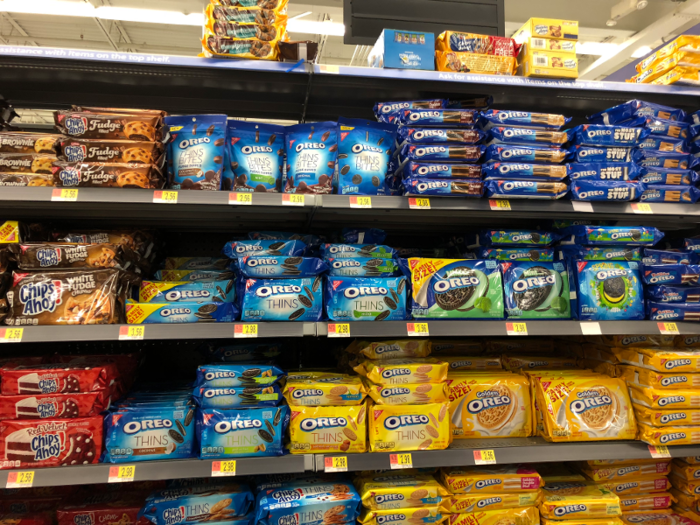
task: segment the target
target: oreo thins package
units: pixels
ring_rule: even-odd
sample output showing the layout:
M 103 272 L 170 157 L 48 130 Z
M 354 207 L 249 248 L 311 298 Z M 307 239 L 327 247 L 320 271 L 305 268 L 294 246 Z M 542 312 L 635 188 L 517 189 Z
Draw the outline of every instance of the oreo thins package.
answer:
M 226 142 L 228 165 L 224 167 L 224 189 L 242 192 L 282 192 L 282 168 L 284 160 L 284 152 L 285 130 L 282 126 L 235 120 L 230 120 L 227 124 Z
M 219 387 L 199 386 L 194 388 L 193 396 L 197 404 L 200 408 L 222 408 L 269 407 L 274 407 L 278 405 L 283 398 L 281 391 L 277 383 L 273 383 L 269 385 L 252 386 L 230 387 Z
M 392 259 L 370 258 L 340 258 L 336 259 L 331 257 L 327 261 L 330 276 L 339 277 L 390 277 L 400 275 L 400 271 L 397 263 Z
M 588 320 L 629 320 L 644 319 L 644 303 L 638 263 L 633 261 L 626 262 L 622 261 L 609 262 L 575 261 L 578 285 L 578 292 L 577 296 L 579 319 L 583 321 Z
M 144 303 L 137 303 L 128 301 L 126 305 L 126 319 L 128 324 L 154 324 L 210 322 L 234 322 L 238 316 L 238 308 L 231 302 L 206 302 L 186 301 L 171 303 L 152 302 Z
M 500 264 L 505 287 L 505 307 L 509 318 L 532 319 L 567 319 L 571 317 L 569 284 L 567 272 L 563 262 L 502 262 Z
M 241 240 L 228 242 L 223 248 L 222 253 L 229 258 L 233 259 L 245 256 L 302 256 L 306 250 L 306 244 L 298 240 L 289 240 L 285 241 L 275 240 Z
M 235 264 L 243 276 L 247 278 L 295 278 L 314 277 L 323 273 L 328 269 L 328 265 L 319 258 L 292 256 L 294 257 L 253 256 L 244 257 L 238 258 Z
M 497 260 L 470 260 L 409 258 L 408 262 L 411 273 L 413 306 L 412 313 L 415 318 L 467 318 L 493 318 L 504 318 L 503 291 L 502 279 Z
M 338 152 L 337 135 L 337 124 L 333 122 L 315 122 L 317 123 L 292 125 L 286 128 L 286 147 L 287 167 L 285 193 L 297 193 L 328 194 L 332 193 L 332 181 L 336 166 Z
M 407 290 L 407 282 L 405 277 L 377 278 L 328 277 L 326 285 L 326 311 L 328 318 L 334 321 L 368 321 L 403 320 L 408 318 L 406 307 Z
M 212 459 L 236 457 L 273 456 L 279 456 L 285 453 L 283 442 L 289 420 L 290 409 L 285 405 L 274 408 L 252 408 L 231 410 L 211 409 L 203 409 L 198 411 L 197 420 L 200 454 L 200 459 Z
M 173 302 L 212 301 L 227 302 L 231 303 L 235 301 L 235 288 L 233 280 L 227 281 L 183 281 L 179 282 L 165 281 L 142 281 L 139 291 L 139 302 L 143 303 L 154 302 Z
M 600 180 L 578 179 L 571 184 L 571 193 L 572 200 L 589 201 L 608 201 L 627 202 L 639 199 L 642 194 L 646 189 L 645 185 L 638 182 L 633 182 Z
M 700 303 L 700 286 L 678 286 L 658 285 L 656 286 L 649 286 L 645 288 L 645 297 L 648 301 L 666 303 Z
M 241 312 L 243 321 L 321 321 L 323 308 L 322 277 L 318 275 L 316 278 L 292 279 L 249 279 L 242 281 L 243 286 L 239 293 L 242 300 Z
M 337 259 L 342 258 L 350 258 L 363 257 L 387 259 L 392 259 L 395 253 L 394 249 L 386 245 L 366 244 L 342 244 L 328 243 L 321 246 L 321 252 L 324 258 L 328 258 L 332 257 Z
M 251 365 L 245 364 L 212 364 L 198 366 L 195 386 L 218 387 L 227 387 L 250 386 L 267 385 L 273 383 L 283 376 L 284 373 L 278 366 L 258 364 Z

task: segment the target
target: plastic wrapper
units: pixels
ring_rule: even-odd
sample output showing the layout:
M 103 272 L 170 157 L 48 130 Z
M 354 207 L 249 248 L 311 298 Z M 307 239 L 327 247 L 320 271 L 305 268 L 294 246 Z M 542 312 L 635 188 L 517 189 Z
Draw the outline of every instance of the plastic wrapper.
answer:
M 564 263 L 560 262 L 547 263 L 548 262 L 505 262 L 501 264 L 505 289 L 505 308 L 509 318 L 530 319 L 545 319 L 549 318 L 567 319 L 571 318 L 570 298 L 568 276 Z
M 598 246 L 592 247 L 573 245 L 563 245 L 558 247 L 560 258 L 587 261 L 642 261 L 642 256 L 639 248 L 612 246 Z
M 63 138 L 60 142 L 60 150 L 59 157 L 63 160 L 70 162 L 81 162 L 139 163 L 160 165 L 160 160 L 163 156 L 162 143 L 154 142 L 123 140 L 95 140 L 72 138 Z
M 251 192 L 280 192 L 282 188 L 282 175 L 284 160 L 284 138 L 285 130 L 283 126 L 248 122 L 237 120 L 229 120 L 226 126 L 226 140 L 224 144 L 226 161 L 223 167 L 223 174 L 222 189 L 227 190 Z
M 691 303 L 663 303 L 647 302 L 646 307 L 647 315 L 650 320 L 663 321 L 683 321 L 696 322 L 700 321 L 700 305 Z
M 414 109 L 410 108 L 400 110 L 398 114 L 398 121 L 393 124 L 400 124 L 404 126 L 435 127 L 447 128 L 452 127 L 462 128 L 467 127 L 472 127 L 477 123 L 479 116 L 479 112 L 471 109 Z
M 107 163 L 70 163 L 59 161 L 52 166 L 53 185 L 59 187 L 97 187 L 157 189 L 163 187 L 165 180 L 158 167 L 151 164 L 133 163 L 129 164 Z
M 677 52 L 658 61 L 648 68 L 633 77 L 627 82 L 640 83 L 651 83 L 656 81 L 669 72 L 678 68 L 689 68 L 696 69 L 700 67 L 700 54 L 687 52 Z M 660 84 L 665 84 L 668 82 L 663 81 L 655 83 Z
M 516 180 L 493 180 L 485 183 L 486 193 L 486 197 L 506 198 L 510 199 L 514 198 L 527 199 L 559 199 L 565 196 L 569 192 L 569 187 L 566 183 L 558 182 L 518 181 Z
M 521 45 L 517 43 L 511 38 L 454 31 L 443 31 L 436 39 L 436 50 L 442 51 L 465 52 L 473 54 L 495 55 L 499 56 L 514 57 L 518 56 Z
M 570 266 L 570 270 L 575 273 L 578 286 L 577 300 L 578 314 L 580 320 L 621 320 L 644 319 L 644 305 L 642 285 L 637 262 L 633 261 L 577 261 Z
M 34 174 L 52 174 L 52 170 L 54 163 L 58 160 L 57 156 L 48 154 L 36 154 L 28 153 L 24 154 L 6 153 L 0 153 L 0 173 L 13 173 L 17 174 L 21 173 Z
M 679 139 L 686 139 L 690 135 L 688 134 L 690 124 L 686 122 L 656 118 L 647 120 L 646 128 L 651 130 L 651 136 L 658 135 Z
M 639 180 L 647 186 L 688 186 L 695 185 L 700 179 L 700 177 L 697 172 L 690 170 L 685 170 L 669 168 L 660 168 L 646 167 L 646 173 L 641 176 Z
M 552 262 L 554 259 L 554 249 L 536 249 L 527 247 L 525 248 L 506 248 L 502 249 L 496 248 L 480 248 L 477 254 L 478 258 L 483 259 L 493 259 L 505 261 L 537 261 Z
M 418 178 L 409 177 L 403 180 L 405 195 L 447 195 L 479 198 L 483 195 L 484 183 L 480 181 Z
M 480 180 L 482 176 L 482 168 L 480 165 L 468 164 L 438 163 L 410 161 L 404 168 L 403 172 L 405 177 L 416 179 L 420 178 L 435 179 L 471 179 Z
M 637 127 L 611 126 L 587 124 L 583 124 L 567 131 L 569 141 L 577 145 L 592 146 L 620 146 L 627 147 L 636 145 L 638 142 L 643 140 L 652 132 L 648 129 Z
M 569 157 L 572 162 L 585 163 L 603 163 L 614 162 L 619 163 L 624 162 L 626 163 L 632 160 L 632 147 L 605 147 L 583 146 L 576 145 L 569 149 Z
M 447 100 L 443 99 L 432 99 L 430 100 L 409 101 L 387 102 L 379 102 L 374 105 L 374 113 L 376 118 L 381 122 L 392 123 L 396 124 L 397 117 L 399 112 L 404 109 L 442 109 L 447 107 Z
M 476 144 L 482 140 L 485 135 L 484 132 L 478 129 L 444 129 L 422 128 L 402 127 L 398 129 L 398 143 L 403 144 L 456 144 L 471 145 Z
M 632 157 L 634 162 L 638 163 L 640 166 L 652 168 L 657 167 L 662 168 L 689 169 L 699 164 L 700 160 L 692 155 L 682 154 L 671 152 L 666 152 L 643 149 L 638 149 L 633 151 Z
M 669 264 L 673 265 L 682 264 L 692 264 L 694 265 L 700 263 L 700 258 L 697 254 L 673 250 L 660 250 L 645 248 L 644 250 L 643 265 L 664 265 Z
M 570 122 L 571 118 L 558 114 L 536 113 L 517 111 L 511 111 L 490 109 L 483 112 L 479 123 L 483 129 L 489 129 L 495 126 L 506 126 L 522 128 L 547 129 L 558 130 Z
M 25 132 L 0 132 L 0 153 L 25 154 L 31 154 L 44 153 L 52 155 L 56 155 L 60 141 L 65 138 L 59 134 L 31 133 Z
M 669 85 L 678 84 L 696 86 L 700 86 L 700 69 L 693 67 L 685 67 L 679 66 L 672 69 L 663 75 L 655 79 L 652 83 L 658 85 Z
M 681 35 L 668 44 L 635 65 L 637 72 L 641 72 L 647 69 L 659 61 L 678 52 L 700 53 L 700 37 L 693 35 Z
M 559 165 L 536 164 L 516 163 L 506 163 L 496 162 L 483 165 L 482 169 L 484 180 L 488 181 L 505 179 L 526 180 L 556 181 L 560 181 L 567 177 L 567 166 Z
M 435 51 L 437 71 L 482 74 L 506 75 L 510 76 L 514 75 L 516 66 L 516 60 L 514 57 L 458 52 Z
M 672 186 L 656 185 L 646 189 L 641 195 L 640 201 L 645 202 L 668 202 L 687 203 L 689 204 L 697 202 L 700 197 L 700 190 L 693 186 Z
M 672 120 L 683 120 L 685 116 L 685 112 L 683 110 L 639 100 L 631 100 L 629 101 L 588 117 L 589 122 L 596 124 L 613 125 L 618 123 L 638 116 L 667 119 Z
M 628 162 L 624 163 L 606 162 L 599 163 L 593 162 L 585 163 L 570 163 L 566 165 L 568 176 L 573 180 L 627 181 L 636 180 L 647 171 L 634 163 Z
M 489 130 L 489 134 L 486 140 L 488 145 L 495 144 L 518 144 L 527 146 L 534 145 L 552 145 L 556 147 L 563 145 L 569 140 L 566 132 L 555 131 L 534 129 L 512 128 L 504 127 L 494 127 Z
M 253 59 L 276 60 L 278 56 L 278 47 L 275 41 L 271 42 L 254 39 L 241 40 L 207 34 L 201 39 L 205 56 L 224 58 L 228 57 Z
M 700 303 L 700 286 L 676 286 L 658 285 L 656 286 L 648 286 L 645 290 L 645 296 L 648 301 L 660 303 Z
M 10 186 L 11 187 L 41 187 L 54 186 L 54 178 L 50 175 L 19 173 L 0 173 L 0 187 Z
M 616 245 L 639 246 L 653 246 L 664 238 L 664 233 L 653 227 L 636 226 L 632 227 L 600 226 L 574 225 L 563 230 L 564 235 L 573 235 L 573 239 L 576 244 L 593 246 L 594 245 Z
M 500 144 L 495 144 L 487 147 L 484 158 L 485 163 L 497 161 L 506 162 L 542 163 L 549 164 L 558 164 L 562 162 L 566 159 L 568 153 L 565 149 L 554 148 L 543 146 L 531 146 Z

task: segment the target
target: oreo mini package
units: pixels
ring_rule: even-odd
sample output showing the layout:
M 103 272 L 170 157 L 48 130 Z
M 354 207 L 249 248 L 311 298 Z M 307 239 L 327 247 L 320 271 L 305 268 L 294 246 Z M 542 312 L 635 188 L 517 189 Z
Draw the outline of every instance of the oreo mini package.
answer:
M 571 196 L 572 200 L 590 201 L 609 201 L 626 202 L 638 200 L 646 188 L 644 184 L 638 182 L 624 181 L 592 180 L 580 179 L 571 183 Z
M 554 249 L 518 248 L 507 248 L 503 249 L 493 248 L 480 248 L 477 254 L 479 259 L 492 259 L 504 261 L 535 261 L 552 262 L 554 259 Z
M 297 240 L 280 241 L 276 240 L 238 240 L 227 242 L 222 251 L 225 256 L 230 258 L 235 259 L 245 256 L 272 256 L 276 257 L 285 256 L 300 256 L 304 254 L 306 250 L 306 244 L 301 241 Z
M 237 457 L 282 456 L 285 452 L 283 441 L 289 421 L 289 407 L 285 405 L 273 409 L 267 408 L 253 408 L 229 410 L 215 409 L 203 409 L 197 412 L 197 425 L 199 448 L 199 458 L 204 459 L 216 459 Z
M 483 194 L 483 182 L 469 179 L 463 180 L 433 179 L 422 178 L 414 179 L 409 177 L 404 180 L 404 195 L 445 195 L 480 198 Z
M 640 201 L 645 202 L 666 202 L 695 203 L 700 197 L 700 190 L 693 186 L 669 186 L 657 185 L 648 188 L 641 194 Z
M 230 181 L 228 188 L 238 192 L 282 192 L 282 169 L 284 161 L 285 133 L 285 128 L 281 126 L 236 120 L 231 120 L 227 122 L 226 135 L 226 147 L 228 164 L 225 168 L 224 177 Z
M 441 109 L 447 107 L 447 100 L 443 99 L 434 99 L 430 100 L 409 101 L 393 102 L 379 102 L 374 105 L 374 114 L 378 121 L 388 123 L 397 124 L 398 117 L 401 111 L 407 109 Z
M 128 301 L 126 305 L 126 320 L 128 324 L 156 324 L 179 323 L 214 322 L 232 322 L 237 319 L 239 312 L 237 307 L 231 302 L 201 301 L 185 301 L 172 303 L 166 302 L 157 302 L 139 303 Z
M 630 162 L 632 159 L 632 147 L 603 147 L 581 146 L 575 145 L 568 150 L 569 159 L 574 162 L 586 163 L 605 162 Z
M 493 127 L 489 132 L 486 140 L 488 145 L 497 144 L 519 144 L 528 146 L 535 145 L 546 145 L 550 144 L 559 147 L 568 141 L 567 132 L 531 129 L 500 127 Z
M 641 168 L 636 164 L 631 162 L 625 163 L 571 163 L 566 165 L 568 176 L 573 180 L 578 180 L 582 179 L 591 180 L 614 181 L 625 181 L 636 180 L 646 172 L 645 168 Z
M 320 275 L 328 270 L 328 266 L 325 262 L 318 258 L 312 257 L 303 257 L 295 256 L 291 257 L 279 256 L 249 256 L 239 258 L 233 263 L 244 277 L 249 278 L 296 278 L 313 277 Z
M 200 408 L 220 408 L 225 409 L 229 408 L 262 407 L 274 407 L 280 404 L 283 397 L 279 386 L 276 382 L 269 385 L 252 386 L 230 387 L 213 387 L 203 386 L 194 388 L 193 396 L 197 404 Z
M 385 180 L 387 175 L 388 163 L 392 156 L 392 151 L 396 138 L 396 125 L 367 121 L 359 119 L 349 119 L 340 117 L 338 124 L 338 194 L 371 195 L 377 195 L 384 192 Z
M 339 277 L 389 277 L 401 275 L 398 264 L 392 259 L 370 258 L 366 257 L 358 258 L 337 258 L 330 257 L 326 261 L 330 276 Z
M 630 127 L 601 125 L 583 124 L 567 131 L 568 137 L 568 141 L 577 145 L 588 146 L 634 146 L 639 142 L 643 141 L 651 132 L 651 130 L 639 127 Z
M 337 124 L 333 122 L 317 122 L 309 124 L 300 124 L 286 127 L 285 147 L 287 162 L 285 193 L 299 193 L 328 194 L 332 193 L 332 181 L 335 170 L 338 153 L 337 134 Z
M 572 119 L 563 115 L 499 110 L 491 109 L 482 112 L 481 117 L 480 124 L 485 130 L 495 126 L 506 126 L 522 128 L 559 130 Z
M 550 245 L 561 238 L 560 234 L 554 232 L 542 231 L 518 230 L 497 230 L 484 230 L 479 233 L 479 242 L 482 246 L 497 247 L 521 247 L 525 246 L 540 247 L 545 247 Z
M 415 179 L 421 178 L 442 179 L 458 178 L 461 179 L 475 179 L 480 180 L 482 175 L 482 169 L 481 165 L 469 164 L 439 163 L 410 161 L 404 168 L 404 177 Z
M 404 109 L 399 112 L 399 124 L 403 126 L 434 127 L 473 127 L 477 122 L 479 115 L 478 111 L 471 109 L 433 109 L 429 110 L 421 109 Z
M 575 225 L 564 229 L 565 235 L 572 235 L 576 244 L 589 246 L 602 245 L 653 246 L 659 242 L 664 237 L 664 233 L 653 227 L 636 226 L 630 227 L 602 226 L 580 225 Z
M 197 368 L 197 372 L 195 385 L 198 387 L 228 387 L 251 386 L 268 385 L 275 382 L 286 374 L 278 367 L 271 364 L 211 364 L 209 365 L 202 365 Z
M 493 180 L 485 182 L 486 196 L 489 197 L 515 199 L 542 199 L 551 200 L 563 198 L 569 191 L 569 185 L 563 182 L 545 182 L 533 180 Z
M 242 301 L 241 310 L 241 321 L 321 321 L 323 310 L 322 277 L 317 276 L 316 278 L 292 279 L 252 279 L 242 280 L 239 295 Z
M 563 149 L 544 146 L 527 146 L 503 144 L 493 144 L 486 148 L 484 159 L 484 163 L 499 161 L 503 162 L 528 163 L 540 163 L 557 164 L 563 162 L 568 155 L 568 151 Z
M 328 277 L 326 284 L 326 311 L 328 318 L 334 321 L 368 321 L 403 320 L 408 318 L 406 307 L 407 301 L 407 283 L 405 277 L 380 278 Z
M 412 288 L 412 313 L 415 318 L 492 318 L 496 319 L 504 317 L 502 280 L 497 260 L 470 260 L 409 258 L 408 262 L 411 270 Z
M 649 286 L 645 287 L 645 297 L 648 302 L 671 303 L 700 303 L 700 286 L 676 286 L 658 285 L 656 286 Z
M 673 285 L 698 285 L 700 277 L 700 265 L 682 264 L 663 264 L 659 265 L 644 265 L 642 271 L 642 277 L 645 284 L 650 285 L 666 284 Z
M 610 262 L 576 261 L 575 268 L 578 284 L 578 291 L 577 295 L 579 320 L 583 321 L 592 320 L 629 320 L 644 319 L 644 303 L 638 263 L 633 261 L 626 262 L 620 261 Z
M 509 318 L 532 319 L 567 319 L 571 317 L 569 285 L 567 271 L 563 262 L 501 262 L 500 266 L 505 288 L 505 307 Z
M 235 302 L 235 288 L 232 281 L 210 281 L 206 282 L 186 281 L 141 281 L 138 298 L 140 303 L 157 302 L 179 302 L 206 301 Z
M 217 191 L 221 189 L 221 184 L 227 116 L 223 115 L 187 115 L 189 116 L 165 117 L 164 123 L 170 134 L 170 141 L 168 145 L 168 173 L 170 180 L 170 189 Z
M 647 167 L 643 169 L 647 172 L 639 178 L 640 182 L 644 183 L 650 190 L 649 186 L 688 186 L 697 184 L 700 179 L 698 173 L 692 170 Z
M 506 163 L 496 162 L 483 165 L 482 169 L 484 180 L 516 179 L 518 180 L 522 179 L 541 180 L 543 181 L 552 180 L 560 181 L 567 177 L 567 166 L 563 165 L 532 164 L 524 163 Z

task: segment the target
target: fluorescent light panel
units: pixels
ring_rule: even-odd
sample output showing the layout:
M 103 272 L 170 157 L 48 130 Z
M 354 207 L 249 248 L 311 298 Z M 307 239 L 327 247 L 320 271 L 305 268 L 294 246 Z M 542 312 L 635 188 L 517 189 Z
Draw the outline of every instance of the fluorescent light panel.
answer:
M 618 44 L 612 43 L 590 42 L 577 42 L 576 47 L 576 53 L 582 55 L 589 55 L 602 56 L 616 52 L 618 48 Z
M 634 53 L 630 56 L 633 58 L 641 58 L 651 53 L 652 49 L 648 46 L 642 46 L 634 51 Z

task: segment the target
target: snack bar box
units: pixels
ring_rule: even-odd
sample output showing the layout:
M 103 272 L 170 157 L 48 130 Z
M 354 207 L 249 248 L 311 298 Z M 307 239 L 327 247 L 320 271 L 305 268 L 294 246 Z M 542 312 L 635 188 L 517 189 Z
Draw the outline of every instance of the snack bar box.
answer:
M 400 69 L 435 70 L 435 34 L 429 32 L 403 31 L 388 29 L 384 29 L 378 39 L 368 57 L 368 63 L 369 67 Z
M 563 20 L 559 19 L 531 18 L 511 37 L 517 42 L 522 44 L 532 38 L 544 38 L 549 39 L 578 41 L 579 27 L 578 21 Z
M 525 77 L 558 78 L 578 78 L 578 61 L 576 55 L 560 51 L 548 51 L 533 49 L 529 44 L 524 44 L 519 58 L 518 75 Z

